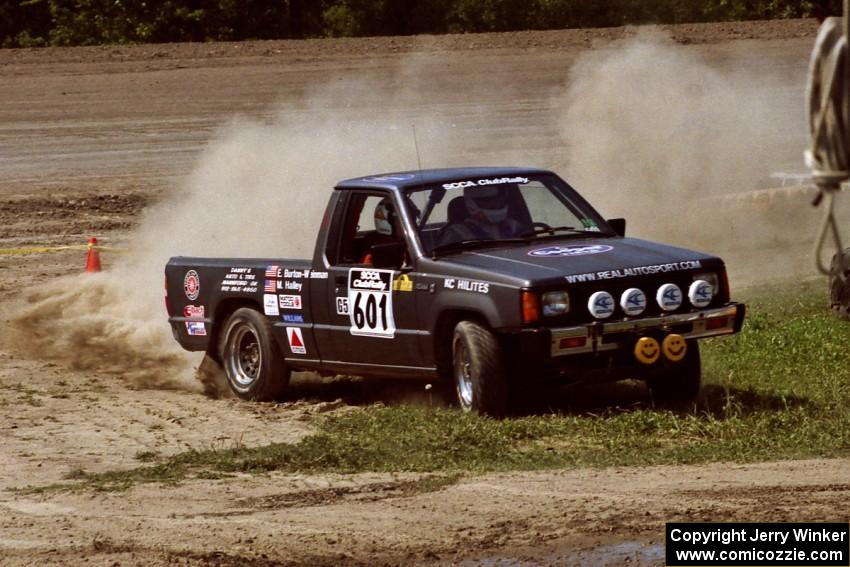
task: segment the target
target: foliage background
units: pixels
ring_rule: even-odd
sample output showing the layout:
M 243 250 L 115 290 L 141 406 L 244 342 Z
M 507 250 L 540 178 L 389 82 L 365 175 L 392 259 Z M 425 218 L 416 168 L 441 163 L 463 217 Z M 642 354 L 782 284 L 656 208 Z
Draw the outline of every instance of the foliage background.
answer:
M 136 43 L 293 38 L 305 37 L 431 34 L 450 33 L 618 26 L 627 24 L 668 23 L 809 17 L 841 14 L 841 0 L 594 0 L 427 0 L 0 0 L 0 47 L 23 47 Z

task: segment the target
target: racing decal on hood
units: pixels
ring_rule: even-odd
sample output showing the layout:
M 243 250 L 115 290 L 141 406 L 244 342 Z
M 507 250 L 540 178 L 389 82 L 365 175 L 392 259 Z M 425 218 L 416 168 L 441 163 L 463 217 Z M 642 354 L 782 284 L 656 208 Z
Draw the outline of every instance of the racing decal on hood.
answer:
M 643 275 L 650 275 L 675 271 L 683 271 L 695 269 L 699 269 L 703 266 L 699 260 L 693 260 L 691 261 L 686 261 L 635 267 L 570 275 L 565 276 L 568 283 L 577 283 L 628 277 Z
M 551 246 L 532 250 L 527 253 L 529 256 L 540 257 L 568 257 L 604 253 L 613 250 L 613 247 L 609 245 L 572 245 L 570 246 Z

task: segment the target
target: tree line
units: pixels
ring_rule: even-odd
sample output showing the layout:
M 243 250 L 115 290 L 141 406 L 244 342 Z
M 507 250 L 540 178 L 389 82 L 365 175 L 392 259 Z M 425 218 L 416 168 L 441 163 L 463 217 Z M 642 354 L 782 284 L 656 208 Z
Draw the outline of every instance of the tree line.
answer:
M 429 34 L 544 29 L 606 27 L 630 24 L 695 22 L 808 17 L 841 13 L 841 0 L 453 0 L 0 0 L 0 47 L 20 47 L 172 42 L 350 36 Z

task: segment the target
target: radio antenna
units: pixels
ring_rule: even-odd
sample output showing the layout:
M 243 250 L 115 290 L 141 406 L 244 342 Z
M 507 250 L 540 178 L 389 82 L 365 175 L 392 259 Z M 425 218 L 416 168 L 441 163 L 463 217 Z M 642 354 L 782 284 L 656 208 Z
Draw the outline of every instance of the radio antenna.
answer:
M 414 144 L 417 160 L 418 169 L 420 173 L 421 178 L 421 172 L 422 168 L 420 154 L 416 132 L 415 124 L 411 124 Z

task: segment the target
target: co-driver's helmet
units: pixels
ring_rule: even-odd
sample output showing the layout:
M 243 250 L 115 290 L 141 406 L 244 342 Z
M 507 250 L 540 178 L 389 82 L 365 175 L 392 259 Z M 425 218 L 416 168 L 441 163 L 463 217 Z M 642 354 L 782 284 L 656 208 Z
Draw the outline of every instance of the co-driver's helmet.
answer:
M 466 187 L 464 190 L 464 202 L 470 215 L 474 218 L 495 224 L 503 222 L 508 217 L 508 186 L 504 185 L 492 185 L 488 186 L 480 186 Z
M 395 214 L 394 205 L 389 197 L 384 197 L 377 205 L 374 213 L 375 229 L 380 234 L 392 236 L 394 232 Z

